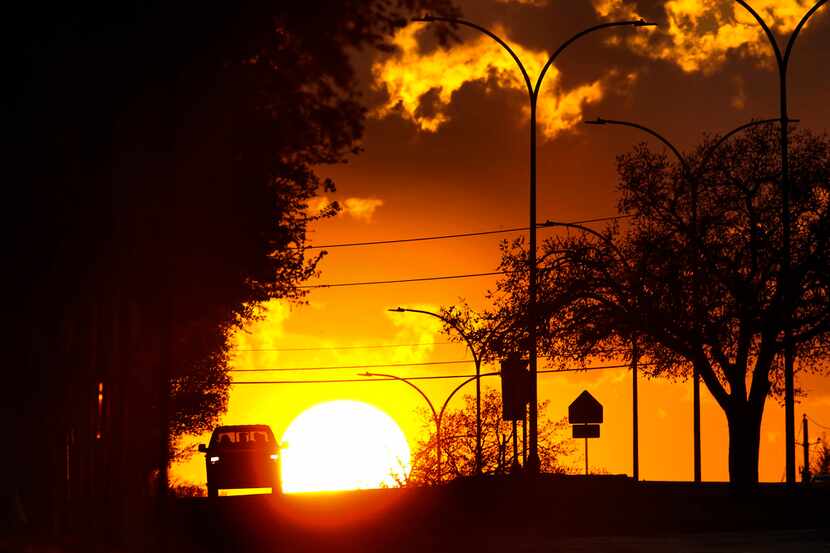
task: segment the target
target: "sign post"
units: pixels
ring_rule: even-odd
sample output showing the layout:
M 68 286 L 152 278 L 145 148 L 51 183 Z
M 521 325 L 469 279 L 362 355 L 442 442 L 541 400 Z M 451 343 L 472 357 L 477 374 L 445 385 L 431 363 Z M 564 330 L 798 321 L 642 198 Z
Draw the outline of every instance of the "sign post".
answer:
M 577 439 L 582 437 L 585 441 L 585 473 L 587 477 L 589 472 L 588 455 L 588 438 L 600 438 L 600 425 L 603 421 L 603 407 L 586 389 L 569 405 L 568 412 L 568 421 L 572 425 L 573 438 Z
M 531 383 L 530 374 L 527 368 L 529 361 L 522 359 L 518 354 L 514 354 L 501 361 L 501 374 L 503 420 L 512 422 L 513 458 L 511 472 L 515 473 L 519 472 L 517 426 L 517 420 L 525 420 L 528 403 L 530 399 Z

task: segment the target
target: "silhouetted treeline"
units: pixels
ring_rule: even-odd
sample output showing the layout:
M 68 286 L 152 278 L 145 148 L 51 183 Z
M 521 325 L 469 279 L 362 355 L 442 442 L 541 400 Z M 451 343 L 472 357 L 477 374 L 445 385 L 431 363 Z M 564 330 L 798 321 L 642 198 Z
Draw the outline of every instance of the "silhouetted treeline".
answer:
M 95 519 L 105 533 L 122 536 L 125 521 L 141 521 L 140 500 L 152 491 L 150 476 L 162 457 L 160 421 L 166 417 L 173 435 L 210 428 L 228 401 L 227 332 L 251 316 L 255 303 L 272 298 L 301 299 L 297 285 L 316 271 L 317 258 L 305 254 L 306 202 L 321 187 L 333 187 L 314 173 L 317 165 L 340 162 L 358 151 L 364 115 L 349 57 L 351 47 L 380 47 L 402 17 L 421 10 L 450 11 L 446 0 L 311 2 L 195 3 L 142 2 L 95 5 L 18 6 L 7 13 L 6 120 L 6 208 L 3 220 L 7 300 L 4 320 L 6 392 L 1 413 L 8 426 L 2 464 L 2 498 L 7 505 L 18 494 L 31 523 L 59 530 L 88 530 Z

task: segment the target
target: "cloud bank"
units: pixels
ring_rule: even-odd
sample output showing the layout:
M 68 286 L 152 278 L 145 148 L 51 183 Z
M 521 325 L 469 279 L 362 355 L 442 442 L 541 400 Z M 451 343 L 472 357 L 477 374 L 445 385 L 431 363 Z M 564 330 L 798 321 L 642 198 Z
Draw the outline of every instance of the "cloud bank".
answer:
M 420 52 L 417 35 L 424 25 L 410 25 L 397 33 L 393 40 L 398 50 L 393 55 L 373 65 L 374 85 L 388 94 L 388 100 L 376 110 L 375 115 L 381 117 L 398 114 L 413 122 L 422 131 L 435 132 L 450 120 L 447 111 L 453 95 L 466 83 L 483 82 L 527 94 L 526 85 L 513 59 L 493 40 L 484 36 L 477 36 L 447 49 L 439 49 L 426 53 Z M 543 136 L 550 139 L 580 123 L 584 106 L 600 102 L 608 84 L 602 79 L 563 91 L 558 85 L 560 74 L 554 66 L 548 71 L 538 102 L 538 123 Z M 510 45 L 522 61 L 533 81 L 549 57 L 547 52 L 528 49 L 516 44 Z M 509 37 L 504 29 L 496 27 L 493 31 L 510 43 Z M 529 110 L 525 108 L 525 118 Z

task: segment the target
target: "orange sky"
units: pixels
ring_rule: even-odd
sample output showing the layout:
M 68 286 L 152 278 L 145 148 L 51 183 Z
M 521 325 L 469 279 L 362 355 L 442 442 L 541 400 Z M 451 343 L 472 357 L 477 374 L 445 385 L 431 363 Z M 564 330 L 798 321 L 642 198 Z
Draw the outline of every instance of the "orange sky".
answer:
M 658 31 L 625 31 L 593 35 L 572 46 L 546 79 L 540 104 L 538 219 L 576 220 L 615 215 L 615 156 L 646 137 L 621 128 L 584 128 L 579 121 L 598 116 L 635 121 L 657 128 L 683 149 L 693 146 L 703 132 L 726 131 L 751 119 L 777 116 L 776 79 L 762 34 L 741 14 L 734 16 L 731 2 L 597 0 L 591 2 L 472 0 L 460 3 L 467 18 L 495 30 L 516 47 L 534 77 L 537 65 L 565 38 L 607 17 L 641 16 L 662 23 Z M 346 165 L 321 168 L 321 174 L 335 178 L 339 191 L 329 196 L 346 206 L 340 217 L 317 225 L 310 237 L 314 245 L 446 234 L 526 226 L 528 222 L 528 131 L 526 94 L 507 55 L 472 31 L 459 31 L 462 42 L 443 52 L 414 25 L 397 35 L 398 53 L 376 57 L 364 52 L 355 59 L 371 112 L 364 142 L 365 152 Z M 495 276 L 470 279 L 313 290 L 305 307 L 271 303 L 266 317 L 235 338 L 239 349 L 324 348 L 437 342 L 435 346 L 362 349 L 261 352 L 237 352 L 235 368 L 309 367 L 470 359 L 460 344 L 449 345 L 432 318 L 386 312 L 397 305 L 435 310 L 466 298 L 473 306 L 486 307 L 485 292 L 496 284 Z M 341 283 L 495 271 L 499 258 L 498 241 L 509 234 L 474 238 L 328 250 L 319 283 Z M 362 400 L 381 408 L 397 421 L 414 447 L 422 425 L 414 410 L 425 405 L 422 398 L 400 382 L 303 385 L 234 385 L 225 423 L 267 423 L 280 436 L 294 417 L 311 405 L 333 399 Z M 647 480 L 684 480 L 692 477 L 691 384 L 640 379 L 640 476 Z M 631 473 L 631 375 L 626 369 L 540 377 L 540 399 L 550 399 L 550 418 L 564 418 L 569 403 L 586 388 L 606 407 L 601 439 L 590 442 L 590 466 L 614 473 Z M 790 114 L 815 131 L 826 132 L 830 125 L 826 99 L 830 78 L 826 72 L 830 16 L 826 7 L 803 33 L 794 52 L 790 78 Z M 702 386 L 703 480 L 727 479 L 727 430 L 721 411 Z M 775 400 L 769 400 L 763 421 L 760 474 L 763 481 L 781 481 L 784 475 L 783 410 Z M 808 393 L 796 407 L 799 440 L 801 413 L 830 425 L 830 378 L 797 375 L 797 385 Z M 788 30 L 812 2 L 792 0 L 756 0 L 751 3 L 782 31 Z M 361 370 L 310 371 L 239 375 L 236 380 L 269 379 L 352 378 Z M 470 373 L 472 364 L 387 369 L 401 376 Z M 175 479 L 204 481 L 203 458 L 199 455 L 172 470 Z M 455 384 L 451 381 L 424 381 L 422 387 L 439 405 Z M 581 468 L 581 446 L 569 463 Z

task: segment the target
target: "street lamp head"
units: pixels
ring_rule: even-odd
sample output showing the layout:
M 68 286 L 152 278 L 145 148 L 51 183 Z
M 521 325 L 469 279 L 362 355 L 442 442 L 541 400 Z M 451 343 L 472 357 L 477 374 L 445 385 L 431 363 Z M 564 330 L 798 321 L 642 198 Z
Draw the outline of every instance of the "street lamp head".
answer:
M 584 124 L 593 125 L 603 125 L 607 124 L 607 121 L 600 117 L 595 118 L 597 119 L 591 120 L 584 120 L 583 122 Z
M 648 22 L 642 19 L 641 19 L 633 24 L 637 27 L 656 27 L 658 23 Z
M 407 310 L 401 307 L 397 307 L 395 308 L 391 308 L 387 310 L 390 312 L 404 312 Z

